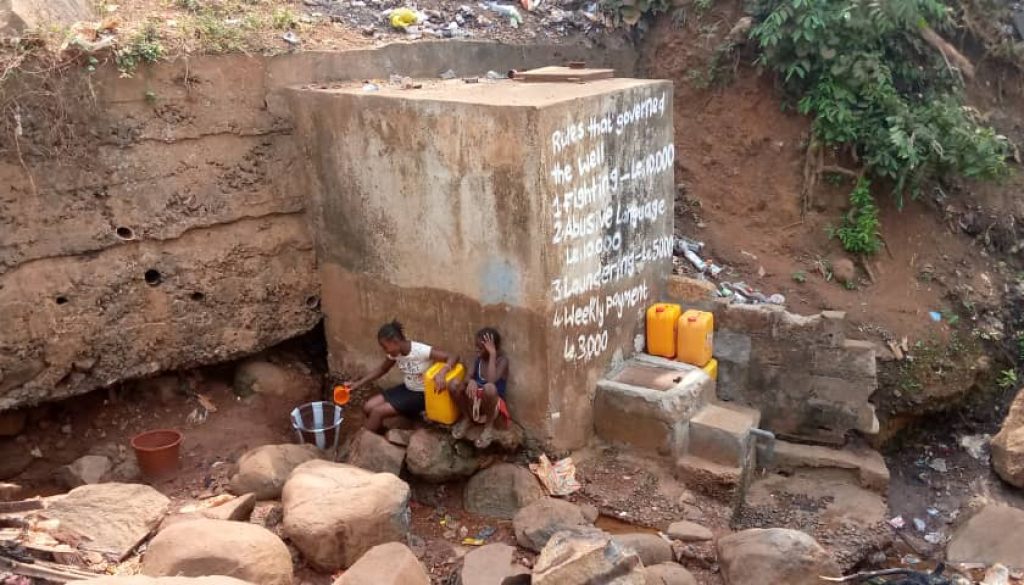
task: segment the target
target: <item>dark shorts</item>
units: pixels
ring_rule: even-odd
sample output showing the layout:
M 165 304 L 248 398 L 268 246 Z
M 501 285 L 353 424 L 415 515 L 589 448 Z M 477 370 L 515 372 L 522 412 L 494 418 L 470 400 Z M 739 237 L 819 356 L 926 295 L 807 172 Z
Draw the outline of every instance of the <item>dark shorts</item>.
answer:
M 406 417 L 417 418 L 425 409 L 425 400 L 424 393 L 410 390 L 403 384 L 390 388 L 382 393 L 385 400 L 398 412 Z

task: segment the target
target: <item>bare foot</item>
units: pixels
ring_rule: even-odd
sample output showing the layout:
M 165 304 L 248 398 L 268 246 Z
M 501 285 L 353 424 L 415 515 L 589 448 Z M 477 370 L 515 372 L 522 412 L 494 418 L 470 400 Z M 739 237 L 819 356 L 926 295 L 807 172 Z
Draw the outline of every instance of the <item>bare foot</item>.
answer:
M 477 448 L 483 449 L 489 446 L 494 441 L 494 430 L 493 423 L 486 425 L 480 435 L 474 443 Z
M 464 416 L 456 423 L 452 429 L 452 437 L 456 439 L 461 439 L 465 437 L 472 423 L 472 422 L 469 418 Z

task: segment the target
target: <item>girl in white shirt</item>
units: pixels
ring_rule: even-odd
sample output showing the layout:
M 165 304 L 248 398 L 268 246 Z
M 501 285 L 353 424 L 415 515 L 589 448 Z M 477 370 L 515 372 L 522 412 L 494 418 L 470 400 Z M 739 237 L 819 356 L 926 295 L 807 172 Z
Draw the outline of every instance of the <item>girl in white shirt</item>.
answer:
M 381 432 L 383 419 L 398 415 L 417 419 L 425 409 L 423 374 L 436 362 L 446 362 L 445 366 L 437 376 L 435 388 L 442 389 L 446 388 L 445 377 L 457 361 L 457 357 L 446 352 L 406 338 L 401 324 L 396 320 L 382 326 L 378 332 L 378 341 L 387 358 L 372 372 L 350 385 L 352 391 L 370 382 L 381 378 L 397 365 L 404 375 L 404 382 L 373 397 L 364 404 L 363 409 L 366 416 L 365 428 L 373 432 Z

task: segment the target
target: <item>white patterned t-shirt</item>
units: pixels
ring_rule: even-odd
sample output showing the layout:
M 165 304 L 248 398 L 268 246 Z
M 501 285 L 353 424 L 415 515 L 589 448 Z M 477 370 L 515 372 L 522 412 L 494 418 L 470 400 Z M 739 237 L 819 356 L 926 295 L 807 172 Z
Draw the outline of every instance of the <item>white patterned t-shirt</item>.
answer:
M 430 358 L 432 347 L 412 340 L 409 355 L 400 355 L 392 358 L 404 376 L 404 384 L 410 391 L 425 392 L 423 376 L 433 363 Z

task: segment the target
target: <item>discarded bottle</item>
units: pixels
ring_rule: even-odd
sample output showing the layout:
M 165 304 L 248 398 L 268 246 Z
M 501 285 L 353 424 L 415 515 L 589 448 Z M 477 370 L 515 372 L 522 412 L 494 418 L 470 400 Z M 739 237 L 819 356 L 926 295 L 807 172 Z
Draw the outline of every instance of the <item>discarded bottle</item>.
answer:
M 509 5 L 502 5 L 495 2 L 488 2 L 484 7 L 496 13 L 500 14 L 509 18 L 510 25 L 514 28 L 517 28 L 523 22 L 523 18 L 516 7 Z

